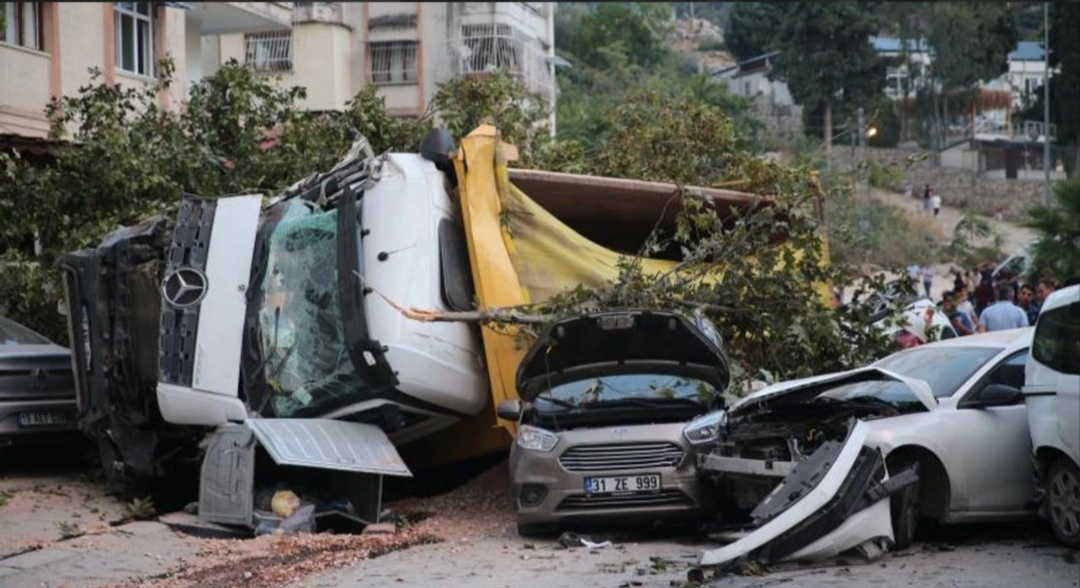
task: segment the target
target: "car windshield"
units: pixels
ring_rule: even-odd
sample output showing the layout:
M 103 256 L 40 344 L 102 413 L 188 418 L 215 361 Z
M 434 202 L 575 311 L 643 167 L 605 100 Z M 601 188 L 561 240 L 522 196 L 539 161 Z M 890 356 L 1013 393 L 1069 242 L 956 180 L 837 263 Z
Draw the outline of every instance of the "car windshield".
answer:
M 668 374 L 650 373 L 629 373 L 582 379 L 555 386 L 540 395 L 538 400 L 562 407 L 577 407 L 589 404 L 624 401 L 662 404 L 670 399 L 690 400 L 705 405 L 714 394 L 714 388 L 711 384 L 695 378 Z
M 269 410 L 276 417 L 296 417 L 319 413 L 362 396 L 368 389 L 356 372 L 347 351 L 339 301 L 337 266 L 337 211 L 314 213 L 300 199 L 290 201 L 287 210 L 269 238 L 267 268 L 262 286 L 264 295 L 259 313 L 261 342 L 267 361 L 267 381 L 270 389 Z
M 27 328 L 6 318 L 0 317 L 0 345 L 8 346 L 29 345 L 45 345 L 50 344 L 50 341 Z
M 822 393 L 818 398 L 825 398 L 847 402 L 884 403 L 903 411 L 910 409 L 920 409 L 924 406 L 905 383 L 895 380 L 871 380 L 841 385 Z
M 934 396 L 939 398 L 952 396 L 965 381 L 994 357 L 1003 351 L 1001 347 L 935 346 L 921 346 L 893 354 L 877 362 L 873 365 L 901 375 L 925 381 L 929 386 Z

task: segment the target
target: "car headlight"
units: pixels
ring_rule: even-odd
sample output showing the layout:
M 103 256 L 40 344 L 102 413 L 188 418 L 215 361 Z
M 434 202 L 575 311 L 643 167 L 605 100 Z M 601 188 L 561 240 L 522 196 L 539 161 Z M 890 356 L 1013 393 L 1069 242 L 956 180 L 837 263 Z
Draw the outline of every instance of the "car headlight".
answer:
M 726 428 L 727 422 L 727 412 L 723 410 L 719 410 L 699 417 L 691 421 L 683 430 L 683 435 L 690 444 L 695 446 L 713 443 L 719 440 L 719 435 L 722 430 Z
M 519 429 L 516 442 L 521 448 L 536 451 L 549 452 L 555 447 L 558 442 L 558 436 L 548 431 L 527 425 L 522 425 Z

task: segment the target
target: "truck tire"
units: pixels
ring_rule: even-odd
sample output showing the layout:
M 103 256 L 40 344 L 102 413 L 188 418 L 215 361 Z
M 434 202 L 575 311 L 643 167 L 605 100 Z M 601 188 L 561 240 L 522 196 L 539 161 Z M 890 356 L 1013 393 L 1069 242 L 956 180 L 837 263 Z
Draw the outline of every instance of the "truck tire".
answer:
M 1053 532 L 1060 542 L 1069 547 L 1076 548 L 1080 545 L 1080 472 L 1075 464 L 1065 457 L 1058 457 L 1049 470 L 1046 483 L 1049 518 Z
M 920 482 L 916 482 L 891 497 L 890 509 L 893 526 L 895 550 L 902 550 L 908 547 L 913 543 L 919 520 Z M 918 460 L 903 457 L 891 462 L 887 466 L 891 476 L 913 466 L 918 474 Z

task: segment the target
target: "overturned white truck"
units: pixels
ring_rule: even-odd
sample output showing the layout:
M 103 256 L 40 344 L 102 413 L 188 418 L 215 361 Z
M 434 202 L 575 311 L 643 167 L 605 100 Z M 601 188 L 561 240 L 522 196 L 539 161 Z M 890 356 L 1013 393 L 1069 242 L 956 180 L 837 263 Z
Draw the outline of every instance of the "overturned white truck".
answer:
M 98 440 L 107 471 L 115 478 L 153 479 L 181 465 L 200 468 L 200 518 L 215 522 L 253 525 L 253 485 L 256 478 L 256 442 L 278 465 L 305 467 L 302 478 L 310 478 L 318 467 L 331 479 L 320 484 L 349 500 L 362 522 L 378 520 L 382 475 L 411 476 L 394 447 L 478 413 L 490 396 L 476 327 L 459 323 L 423 323 L 407 319 L 382 302 L 365 296 L 365 279 L 397 299 L 434 308 L 471 308 L 473 301 L 465 239 L 458 209 L 447 194 L 454 177 L 446 156 L 453 145 L 432 143 L 440 168 L 419 154 L 391 153 L 377 158 L 362 139 L 336 168 L 304 179 L 266 203 L 261 195 L 184 199 L 175 214 L 158 216 L 109 235 L 97 248 L 69 253 L 63 267 L 81 429 Z M 433 134 L 431 141 L 449 140 L 446 134 Z

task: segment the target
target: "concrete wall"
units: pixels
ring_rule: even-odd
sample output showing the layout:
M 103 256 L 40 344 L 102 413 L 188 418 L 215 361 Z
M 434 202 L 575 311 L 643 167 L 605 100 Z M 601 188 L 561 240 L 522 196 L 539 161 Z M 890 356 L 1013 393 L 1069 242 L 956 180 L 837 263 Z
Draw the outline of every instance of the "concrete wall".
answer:
M 903 149 L 866 148 L 867 158 L 900 170 L 902 179 L 893 189 L 901 192 L 905 181 L 912 184 L 915 197 L 921 198 L 922 186 L 928 183 L 942 198 L 943 204 L 973 211 L 990 217 L 1001 207 L 1004 220 L 1015 222 L 1022 219 L 1025 208 L 1032 204 L 1042 203 L 1043 193 L 1043 182 L 1039 179 L 1026 179 L 1009 180 L 983 177 L 969 170 L 939 166 L 935 155 L 931 152 Z M 833 147 L 833 169 L 839 171 L 851 170 L 853 159 L 851 149 Z

